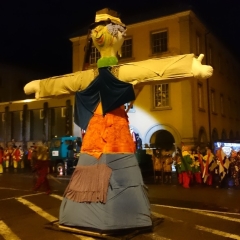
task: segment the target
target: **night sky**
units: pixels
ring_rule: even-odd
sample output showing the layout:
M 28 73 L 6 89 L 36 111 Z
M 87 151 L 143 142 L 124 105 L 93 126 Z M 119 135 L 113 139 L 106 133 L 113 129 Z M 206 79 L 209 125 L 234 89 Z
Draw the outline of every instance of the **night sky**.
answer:
M 171 9 L 179 11 L 190 8 L 209 26 L 210 30 L 220 37 L 225 44 L 229 45 L 231 51 L 240 57 L 240 35 L 238 31 L 240 28 L 240 5 L 238 0 L 172 0 L 124 1 L 99 1 L 97 4 L 92 1 L 72 0 L 67 0 L 63 1 L 57 0 L 2 0 L 0 4 L 0 62 L 11 63 L 31 68 L 49 72 L 49 75 L 58 75 L 71 72 L 72 59 L 71 56 L 72 52 L 71 43 L 68 38 L 80 29 L 85 27 L 94 21 L 96 11 L 106 7 L 120 12 L 122 21 L 126 23 L 131 21 L 129 17 L 154 11 L 158 11 L 162 13 L 166 13 Z

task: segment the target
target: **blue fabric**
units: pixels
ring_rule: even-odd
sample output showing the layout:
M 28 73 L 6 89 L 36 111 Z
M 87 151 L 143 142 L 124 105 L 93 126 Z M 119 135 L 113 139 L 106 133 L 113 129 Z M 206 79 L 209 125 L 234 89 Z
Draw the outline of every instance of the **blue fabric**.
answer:
M 143 186 L 143 182 L 139 166 L 136 158 L 134 154 L 103 154 L 99 161 L 88 154 L 80 154 L 78 165 L 83 165 L 85 166 L 104 163 L 108 165 L 113 170 L 108 191 L 107 200 L 106 204 L 98 203 L 78 203 L 64 198 L 61 205 L 59 223 L 63 225 L 70 226 L 96 229 L 100 231 L 107 230 L 127 229 L 152 226 L 152 222 L 150 216 L 150 204 Z
M 80 128 L 86 130 L 90 119 L 92 116 L 96 108 L 101 100 L 103 113 L 105 115 L 106 113 L 111 111 L 123 105 L 124 104 L 134 100 L 135 96 L 132 84 L 126 83 L 119 80 L 109 71 L 110 67 L 106 67 L 102 68 L 99 68 L 99 74 L 96 78 L 84 91 L 76 92 L 75 96 L 75 100 L 74 121 Z

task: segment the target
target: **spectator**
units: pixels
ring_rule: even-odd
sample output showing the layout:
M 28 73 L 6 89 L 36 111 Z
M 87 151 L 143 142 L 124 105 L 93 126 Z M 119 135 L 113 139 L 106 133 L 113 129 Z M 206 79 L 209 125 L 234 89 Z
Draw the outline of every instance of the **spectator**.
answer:
M 202 156 L 199 151 L 197 154 L 194 148 L 192 151 L 192 161 L 193 159 L 192 170 L 193 182 L 199 184 L 203 183 L 202 182 L 201 171 L 201 166 L 203 165 L 202 162 Z
M 205 156 L 203 158 L 204 166 L 203 177 L 202 175 L 203 179 L 203 180 L 205 184 L 211 186 L 213 181 L 213 171 L 211 171 L 211 166 L 214 162 L 215 157 L 212 152 L 212 150 L 208 147 L 207 146 L 207 151 Z
M 23 156 L 23 152 L 21 146 L 17 147 L 15 146 L 13 151 L 12 153 L 13 165 L 15 169 L 21 167 L 19 168 L 24 168 Z
M 169 154 L 165 156 L 164 157 L 164 163 L 163 167 L 164 171 L 164 176 L 165 180 L 164 183 L 171 183 L 172 179 L 172 166 L 173 160 L 171 155 Z
M 158 149 L 154 152 L 156 153 L 152 155 L 153 164 L 154 170 L 154 177 L 155 179 L 154 178 L 155 183 L 160 182 L 158 183 L 162 183 L 162 175 L 163 167 L 160 151 Z
M 35 191 L 37 191 L 42 186 L 45 188 L 46 194 L 50 194 L 51 192 L 51 191 L 48 179 L 47 177 L 49 169 L 49 156 L 48 152 L 47 147 L 42 146 L 38 146 L 36 150 L 36 158 L 37 160 L 33 168 L 33 172 L 36 172 L 38 177 L 37 180 L 37 181 L 33 189 Z
M 192 172 L 192 167 L 193 159 L 192 161 L 191 155 L 189 151 L 189 147 L 187 146 L 183 146 L 182 149 L 181 170 L 182 176 L 182 183 L 184 188 L 188 188 L 191 186 L 189 186 L 191 178 Z

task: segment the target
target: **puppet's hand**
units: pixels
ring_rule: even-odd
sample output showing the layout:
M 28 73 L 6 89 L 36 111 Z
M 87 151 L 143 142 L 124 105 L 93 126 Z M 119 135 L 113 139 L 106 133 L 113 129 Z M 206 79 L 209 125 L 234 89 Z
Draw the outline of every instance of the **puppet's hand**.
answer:
M 195 78 L 200 79 L 206 79 L 212 76 L 213 72 L 213 68 L 211 66 L 207 65 L 202 65 L 202 60 L 204 57 L 203 53 L 202 55 L 201 53 L 198 58 L 193 58 L 192 69 L 192 74 L 193 74 Z
M 24 90 L 25 94 L 29 95 L 30 94 L 35 93 L 35 98 L 37 99 L 39 98 L 40 86 L 40 80 L 35 80 L 33 81 L 32 81 L 25 85 Z

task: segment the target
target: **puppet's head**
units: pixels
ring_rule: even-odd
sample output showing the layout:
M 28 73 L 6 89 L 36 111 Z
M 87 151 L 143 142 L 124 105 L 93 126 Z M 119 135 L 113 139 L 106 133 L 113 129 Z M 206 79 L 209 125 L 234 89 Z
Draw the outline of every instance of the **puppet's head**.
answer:
M 91 35 L 94 46 L 97 48 L 101 55 L 101 58 L 98 63 L 98 67 L 101 67 L 107 65 L 113 65 L 117 64 L 117 57 L 116 59 L 117 52 L 121 57 L 121 47 L 123 43 L 126 30 L 125 26 L 117 16 L 116 12 L 106 8 L 96 13 L 95 23 L 90 26 L 91 30 Z M 110 64 L 109 63 L 109 59 L 111 59 Z M 104 59 L 107 61 L 105 63 Z

